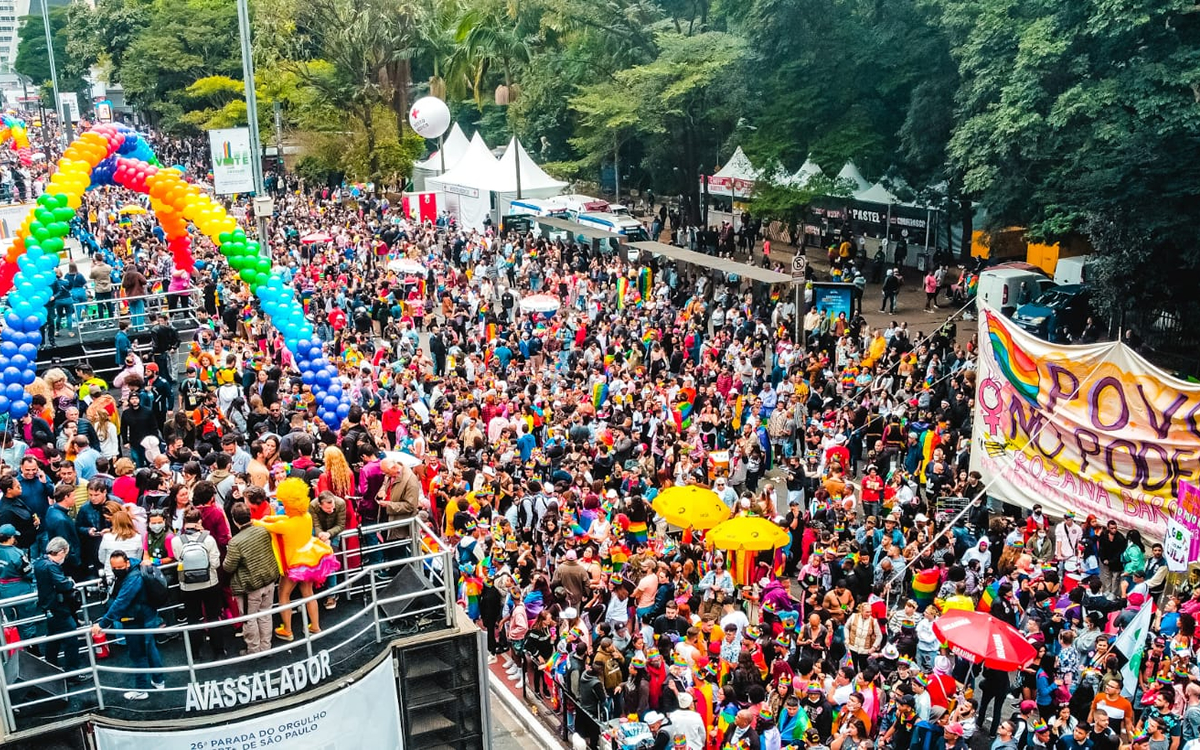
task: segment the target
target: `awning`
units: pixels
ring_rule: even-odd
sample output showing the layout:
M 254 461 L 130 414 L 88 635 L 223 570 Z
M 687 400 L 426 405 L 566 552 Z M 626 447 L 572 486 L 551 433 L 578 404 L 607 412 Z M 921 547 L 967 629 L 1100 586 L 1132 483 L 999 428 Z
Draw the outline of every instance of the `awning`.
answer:
M 537 217 L 532 220 L 542 226 L 569 233 L 573 239 L 581 235 L 591 240 L 613 238 L 619 240 L 623 239 L 622 235 L 595 227 L 564 219 L 552 217 Z
M 732 274 L 769 284 L 790 284 L 797 281 L 803 282 L 804 278 L 798 278 L 753 265 L 717 257 L 654 241 L 630 242 L 630 246 L 642 252 L 657 254 L 679 262 Z

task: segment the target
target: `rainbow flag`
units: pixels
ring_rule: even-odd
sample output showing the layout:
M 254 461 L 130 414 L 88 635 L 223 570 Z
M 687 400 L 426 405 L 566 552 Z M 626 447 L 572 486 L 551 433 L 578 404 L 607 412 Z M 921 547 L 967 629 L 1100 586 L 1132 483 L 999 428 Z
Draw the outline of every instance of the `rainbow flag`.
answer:
M 920 609 L 933 603 L 940 581 L 938 570 L 932 568 L 914 573 L 912 581 L 913 595 Z
M 727 731 L 729 726 L 733 724 L 739 709 L 737 704 L 731 703 L 723 707 L 717 717 L 717 724 L 718 732 L 722 737 Z M 723 671 L 725 671 L 726 663 L 722 662 Z
M 735 398 L 733 409 L 732 425 L 735 430 L 740 430 L 743 421 L 745 410 L 745 396 L 740 394 Z
M 639 270 L 638 286 L 638 290 L 641 296 L 641 301 L 644 302 L 650 299 L 653 285 L 652 271 L 648 267 L 644 267 Z
M 485 328 L 485 335 L 486 341 L 490 342 L 496 339 L 498 335 L 498 326 L 494 323 L 488 323 Z
M 971 275 L 967 283 L 966 290 L 968 297 L 973 296 L 977 294 L 978 282 L 979 278 L 978 274 L 971 274 Z
M 606 400 L 608 393 L 608 387 L 607 383 L 601 382 L 595 384 L 593 388 L 592 400 L 592 404 L 595 409 L 599 410 Z
M 672 411 L 677 428 L 681 432 L 691 426 L 696 393 L 694 389 L 689 387 L 685 387 L 680 390 L 676 397 L 677 401 L 675 406 Z
M 648 346 L 652 342 L 657 339 L 657 333 L 655 329 L 649 327 L 644 333 L 642 337 L 643 344 Z
M 618 309 L 624 309 L 626 305 L 626 299 L 629 289 L 629 280 L 623 276 L 617 280 Z
M 933 455 L 934 450 L 941 444 L 941 436 L 934 427 L 929 427 L 920 436 L 919 441 L 921 446 L 922 464 L 919 476 L 923 485 L 926 481 L 926 472 Z
M 641 546 L 646 544 L 648 539 L 648 525 L 644 522 L 633 522 L 631 521 L 627 527 L 626 534 L 631 543 Z
M 989 613 L 993 602 L 998 596 L 999 581 L 997 580 L 988 586 L 982 593 L 978 604 L 975 610 L 980 612 Z

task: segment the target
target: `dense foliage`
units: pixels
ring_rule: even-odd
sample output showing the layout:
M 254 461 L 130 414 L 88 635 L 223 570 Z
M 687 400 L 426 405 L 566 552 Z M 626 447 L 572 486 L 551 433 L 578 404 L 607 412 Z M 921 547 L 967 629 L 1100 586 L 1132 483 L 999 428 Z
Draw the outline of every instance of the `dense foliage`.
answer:
M 888 177 L 895 190 L 939 206 L 969 236 L 972 215 L 982 208 L 990 226 L 1026 226 L 1033 238 L 1052 240 L 1083 236 L 1104 256 L 1105 304 L 1114 318 L 1126 310 L 1167 309 L 1193 327 L 1200 322 L 1194 283 L 1200 264 L 1196 237 L 1200 160 L 1200 18 L 1193 0 L 664 0 L 252 0 L 261 116 L 269 133 L 272 103 L 282 102 L 289 137 L 306 145 L 306 173 L 397 180 L 422 148 L 403 123 L 408 101 L 429 91 L 448 99 L 458 122 L 496 145 L 516 133 L 557 175 L 589 181 L 614 171 L 622 187 L 680 196 L 695 215 L 700 175 L 712 172 L 741 144 L 754 162 L 791 173 L 809 156 L 831 174 L 850 158 L 873 180 Z M 186 130 L 244 122 L 234 4 L 227 0 L 96 0 L 94 7 L 74 2 L 63 16 L 63 65 L 76 72 L 95 65 L 108 80 L 122 82 L 131 101 L 167 129 Z M 812 198 L 809 191 L 763 189 L 759 211 L 792 222 Z M 38 34 L 25 34 L 22 52 L 32 61 Z M 352 148 L 335 148 L 338 137 L 350 137 Z

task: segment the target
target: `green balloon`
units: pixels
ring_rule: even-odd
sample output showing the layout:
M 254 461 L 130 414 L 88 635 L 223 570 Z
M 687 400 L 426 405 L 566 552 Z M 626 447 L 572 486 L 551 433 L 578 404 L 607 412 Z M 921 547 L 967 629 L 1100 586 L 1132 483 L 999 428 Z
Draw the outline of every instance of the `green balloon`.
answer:
M 244 242 L 246 238 L 245 232 L 240 227 L 232 232 L 233 236 L 236 240 Z
M 238 255 L 233 255 L 228 258 L 229 265 L 235 270 L 240 271 L 248 267 L 247 264 L 247 260 L 244 256 Z
M 69 207 L 55 209 L 53 213 L 56 219 L 61 222 L 69 222 L 75 215 L 75 210 Z
M 256 288 L 263 285 L 267 283 L 269 279 L 269 275 L 267 273 L 263 273 L 259 272 L 261 273 L 256 274 L 254 282 L 253 281 L 252 286 Z
M 244 242 L 236 241 L 231 243 L 231 251 L 233 255 L 244 256 L 248 254 L 246 246 Z
M 57 207 L 57 200 L 54 194 L 45 193 L 38 197 L 37 203 L 41 206 L 51 210 Z
M 252 283 L 256 278 L 256 274 L 254 270 L 250 268 L 244 268 L 240 270 L 239 276 L 245 283 Z
M 256 262 L 256 270 L 262 275 L 269 275 L 272 265 L 270 259 L 260 257 Z
M 47 253 L 52 253 L 56 254 L 62 251 L 64 247 L 64 241 L 59 237 L 49 237 L 42 242 L 42 248 Z
M 43 208 L 39 208 L 34 211 L 35 219 L 39 222 L 47 225 L 51 223 L 55 220 L 55 214 L 53 210 Z
M 218 236 L 219 241 L 223 245 L 232 241 L 232 232 L 221 232 Z
M 30 225 L 30 234 L 42 243 L 51 236 L 48 228 L 38 222 L 35 222 Z
M 70 227 L 68 223 L 63 221 L 57 221 L 47 226 L 52 236 L 59 237 L 66 237 L 70 232 Z
M 55 196 L 57 207 L 68 207 L 69 199 L 66 193 L 60 193 Z

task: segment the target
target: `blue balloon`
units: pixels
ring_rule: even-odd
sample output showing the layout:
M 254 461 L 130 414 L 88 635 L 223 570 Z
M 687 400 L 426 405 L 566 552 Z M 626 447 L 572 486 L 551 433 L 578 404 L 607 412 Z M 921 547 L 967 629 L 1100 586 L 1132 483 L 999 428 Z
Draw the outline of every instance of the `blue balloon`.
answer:
M 309 357 L 313 342 L 301 340 L 298 344 L 297 349 L 297 353 L 302 359 L 306 359 Z
M 15 402 L 23 398 L 25 394 L 24 386 L 18 382 L 6 384 L 4 389 L 4 393 L 11 401 Z
M 52 272 L 59 264 L 59 260 L 57 257 L 50 255 L 43 255 L 37 262 L 37 267 L 44 272 Z
M 40 347 L 42 340 L 42 336 L 39 330 L 36 329 L 25 334 L 25 341 L 36 347 Z
M 18 346 L 7 340 L 0 343 L 0 354 L 5 360 L 14 356 L 18 353 Z
M 5 316 L 5 323 L 9 329 L 18 330 L 20 326 L 21 317 L 11 312 Z
M 29 411 L 29 404 L 23 400 L 15 400 L 10 404 L 9 413 L 14 419 L 20 419 L 27 415 Z
M 12 331 L 4 334 L 4 338 L 18 345 L 18 348 L 29 345 L 27 336 L 22 331 Z
M 23 375 L 21 370 L 11 366 L 5 366 L 0 372 L 0 379 L 7 385 L 15 384 L 21 387 L 21 383 Z
M 24 330 L 28 333 L 31 332 L 37 332 L 41 328 L 42 322 L 36 314 L 32 314 L 25 317 L 23 321 Z
M 303 371 L 301 374 L 301 380 L 303 384 L 311 386 L 315 383 L 316 379 L 315 373 L 311 371 Z
M 29 362 L 36 362 L 38 354 L 38 350 L 36 346 L 28 343 L 25 343 L 18 345 L 18 353 L 26 358 Z
M 330 411 L 335 411 L 339 403 L 337 398 L 333 396 L 328 395 L 323 398 L 322 404 L 324 408 Z
M 7 364 L 19 370 L 24 370 L 30 368 L 31 363 L 27 357 L 17 354 L 8 359 Z M 3 365 L 0 365 L 0 369 L 3 369 Z
M 22 377 L 21 382 L 26 387 L 32 384 L 36 378 L 36 373 L 34 369 L 30 368 L 22 372 Z
M 331 381 L 331 375 L 329 370 L 323 368 L 316 371 L 315 376 L 316 383 L 324 388 L 328 387 Z
M 351 406 L 347 403 L 343 402 L 339 403 L 336 409 L 336 414 L 339 418 L 343 419 L 347 417 Z
M 0 394 L 0 414 L 8 413 L 11 405 L 11 402 L 6 395 Z

